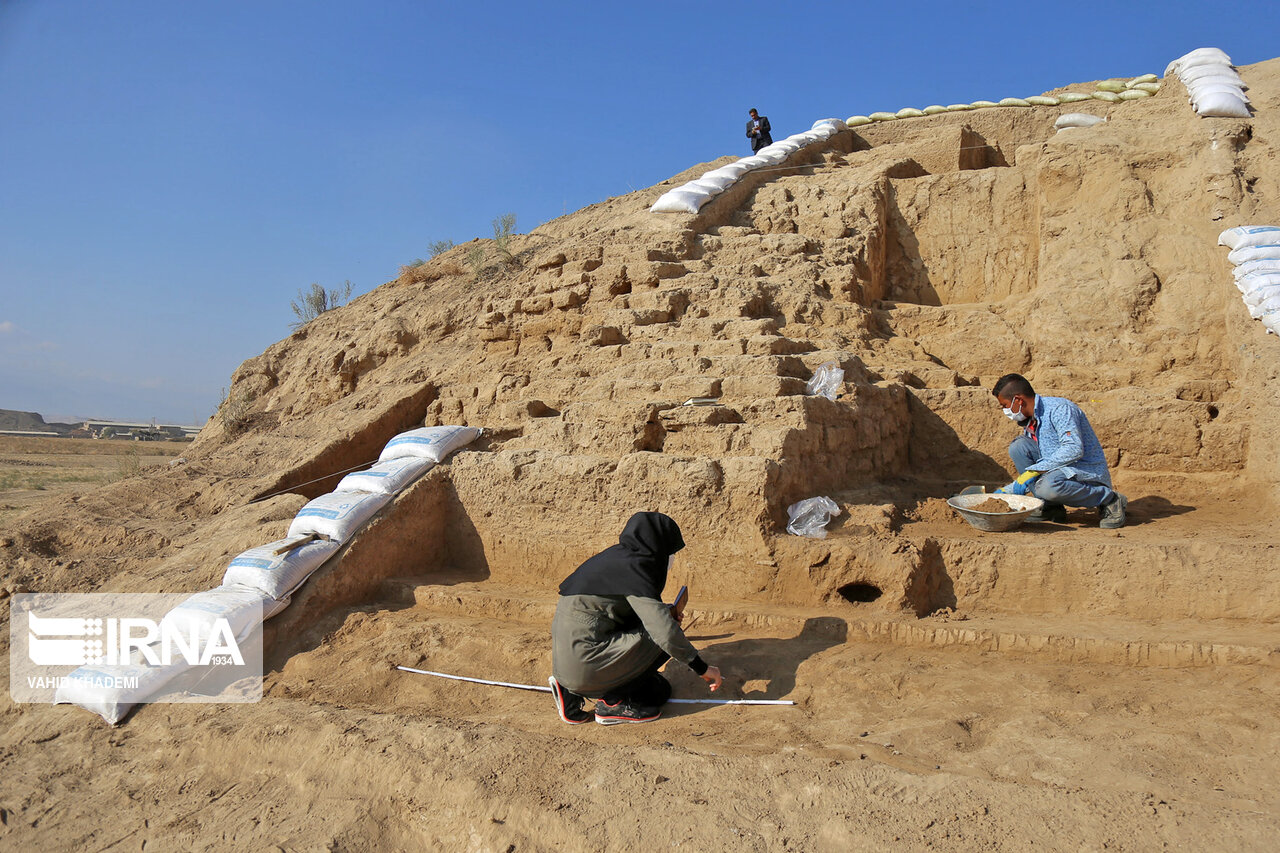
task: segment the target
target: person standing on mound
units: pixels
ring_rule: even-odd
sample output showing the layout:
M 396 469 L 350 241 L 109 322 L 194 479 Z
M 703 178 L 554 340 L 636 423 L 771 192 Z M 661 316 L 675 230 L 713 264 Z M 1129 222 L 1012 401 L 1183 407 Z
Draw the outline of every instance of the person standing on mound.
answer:
M 752 152 L 756 152 L 772 143 L 771 130 L 768 118 L 759 115 L 756 109 L 749 109 L 749 119 L 746 125 L 746 135 L 751 141 Z
M 1037 395 L 1028 380 L 1018 374 L 1006 374 L 998 379 L 992 391 L 1007 417 L 1022 426 L 1024 432 L 1009 445 L 1009 455 L 1019 475 L 1013 482 L 996 490 L 998 494 L 1032 495 L 1045 501 L 1043 507 L 1028 518 L 1033 521 L 1067 522 L 1066 506 L 1098 508 L 1100 517 L 1099 527 L 1106 529 L 1122 528 L 1126 521 L 1127 498 L 1113 488 L 1103 449 L 1083 411 L 1075 404 L 1063 398 Z
M 594 720 L 602 725 L 649 722 L 658 718 L 671 693 L 671 686 L 658 671 L 671 657 L 686 664 L 716 691 L 723 681 L 720 671 L 703 660 L 681 631 L 682 604 L 675 607 L 662 603 L 661 596 L 672 558 L 685 545 L 677 522 L 662 513 L 644 512 L 632 515 L 619 538 L 619 543 L 593 556 L 576 569 L 559 587 L 560 596 L 552 626 L 552 691 L 561 720 L 574 725 Z M 599 698 L 593 713 L 582 708 L 584 698 Z

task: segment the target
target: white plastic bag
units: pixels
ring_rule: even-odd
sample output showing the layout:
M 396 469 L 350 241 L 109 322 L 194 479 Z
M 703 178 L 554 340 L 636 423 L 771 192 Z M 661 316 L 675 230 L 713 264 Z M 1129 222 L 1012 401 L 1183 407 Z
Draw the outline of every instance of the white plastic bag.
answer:
M 835 402 L 839 393 L 843 388 L 844 372 L 837 362 L 830 361 L 822 364 L 818 367 L 806 385 L 806 394 L 811 395 L 822 396 Z
M 291 523 L 287 534 L 289 538 L 315 533 L 343 544 L 350 540 L 360 528 L 390 500 L 392 496 L 354 492 L 343 492 L 323 495 L 311 501 L 301 509 Z
M 341 547 L 338 542 L 322 540 L 313 541 L 281 553 L 274 552 L 296 540 L 284 539 L 244 551 L 232 560 L 222 580 L 222 587 L 240 586 L 256 589 L 276 600 L 286 599 L 303 582 Z
M 479 428 L 460 426 L 440 426 L 421 428 L 401 433 L 389 441 L 379 456 L 379 462 L 409 456 L 428 458 L 440 463 L 451 453 L 472 442 L 483 433 Z
M 1263 226 L 1240 226 L 1224 230 L 1219 236 L 1218 245 L 1234 249 L 1271 243 L 1280 242 L 1280 227 L 1265 225 Z
M 419 457 L 402 457 L 377 463 L 369 469 L 352 473 L 345 476 L 333 491 L 337 492 L 360 492 L 395 495 L 426 473 L 437 463 L 433 460 Z
M 830 519 L 840 514 L 840 508 L 831 498 L 821 496 L 802 500 L 788 507 L 788 518 L 787 531 L 794 535 L 823 539 L 827 534 L 825 527 Z

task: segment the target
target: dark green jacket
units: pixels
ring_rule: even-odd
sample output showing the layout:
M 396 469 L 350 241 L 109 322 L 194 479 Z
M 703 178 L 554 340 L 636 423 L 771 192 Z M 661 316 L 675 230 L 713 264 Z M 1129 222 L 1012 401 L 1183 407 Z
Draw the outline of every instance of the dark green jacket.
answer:
M 577 694 L 595 698 L 638 677 L 651 668 L 662 652 L 688 665 L 700 674 L 706 671 L 706 665 L 686 638 L 667 605 L 655 599 L 629 596 L 568 595 L 560 597 L 552 626 L 553 675 L 562 686 Z

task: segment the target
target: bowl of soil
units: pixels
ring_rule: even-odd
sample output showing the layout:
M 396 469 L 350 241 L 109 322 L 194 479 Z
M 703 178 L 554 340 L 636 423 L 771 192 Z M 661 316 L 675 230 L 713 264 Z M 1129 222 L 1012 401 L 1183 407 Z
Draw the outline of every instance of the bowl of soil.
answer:
M 1029 495 L 1023 496 L 1008 494 L 977 494 L 957 494 L 946 501 L 954 509 L 974 528 L 987 532 L 1003 532 L 1015 529 L 1030 515 L 1043 505 L 1043 500 Z

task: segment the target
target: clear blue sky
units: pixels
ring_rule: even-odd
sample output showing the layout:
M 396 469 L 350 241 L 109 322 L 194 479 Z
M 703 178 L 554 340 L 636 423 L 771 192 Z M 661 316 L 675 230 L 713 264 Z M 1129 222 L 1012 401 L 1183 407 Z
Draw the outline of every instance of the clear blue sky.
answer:
M 1213 44 L 1244 65 L 1280 55 L 1280 11 L 1270 2 L 1098 4 L 655 2 L 645 4 L 492 2 L 471 4 L 392 0 L 0 0 L 0 407 L 69 415 L 190 422 L 210 416 L 235 366 L 289 333 L 291 299 L 314 281 L 331 288 L 349 279 L 359 295 L 394 277 L 399 265 L 426 255 L 429 241 L 490 236 L 493 217 L 514 211 L 522 233 L 563 213 L 656 182 L 717 155 L 748 153 L 742 125 L 751 105 L 770 117 L 776 137 L 807 129 L 817 118 L 1031 94 L 1074 82 L 1155 72 L 1191 48 Z

